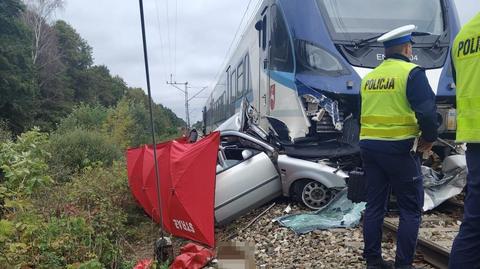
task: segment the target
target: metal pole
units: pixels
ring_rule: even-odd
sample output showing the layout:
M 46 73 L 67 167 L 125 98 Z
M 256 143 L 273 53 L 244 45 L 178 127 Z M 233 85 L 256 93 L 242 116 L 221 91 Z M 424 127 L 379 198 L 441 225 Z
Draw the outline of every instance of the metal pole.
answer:
M 188 96 L 188 82 L 182 83 L 177 83 L 177 82 L 172 80 L 172 73 L 170 76 L 170 82 L 167 81 L 167 84 L 172 86 L 174 87 L 183 93 L 184 93 L 185 103 L 185 114 L 186 112 L 185 118 L 186 124 L 186 128 L 188 131 L 190 127 L 189 116 L 189 106 L 188 101 L 189 103 Z M 182 88 L 177 87 L 177 85 L 183 85 L 185 86 L 185 90 L 180 89 Z
M 152 99 L 150 81 L 149 71 L 148 58 L 146 38 L 145 23 L 144 19 L 143 0 L 139 0 L 141 21 L 142 35 L 143 43 L 144 57 L 146 76 L 147 86 L 149 101 L 149 107 L 151 128 L 154 158 L 154 165 L 156 180 L 157 195 L 159 212 L 160 217 L 161 231 L 161 237 L 163 241 L 164 234 L 163 217 L 160 198 L 160 178 L 157 159 L 156 144 L 154 123 L 153 119 L 152 104 Z M 162 257 L 163 255 L 163 250 L 161 252 Z M 163 256 L 161 259 L 163 260 Z
M 186 82 L 185 85 L 185 95 L 186 111 L 187 128 L 187 130 L 190 130 L 190 121 L 189 108 L 188 91 L 188 82 Z

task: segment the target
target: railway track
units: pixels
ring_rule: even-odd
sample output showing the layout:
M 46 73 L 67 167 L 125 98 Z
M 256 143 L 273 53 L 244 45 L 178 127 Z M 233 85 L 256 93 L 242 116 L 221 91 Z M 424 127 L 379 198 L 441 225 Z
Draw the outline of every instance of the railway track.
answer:
M 439 269 L 447 269 L 451 249 L 453 241 L 458 232 L 461 222 L 460 222 L 463 211 L 463 203 L 455 200 L 447 201 L 447 202 L 438 209 L 438 211 L 427 213 L 423 216 L 417 246 L 417 251 L 421 253 L 424 261 Z M 398 229 L 398 217 L 387 217 L 384 222 L 384 229 L 395 236 Z

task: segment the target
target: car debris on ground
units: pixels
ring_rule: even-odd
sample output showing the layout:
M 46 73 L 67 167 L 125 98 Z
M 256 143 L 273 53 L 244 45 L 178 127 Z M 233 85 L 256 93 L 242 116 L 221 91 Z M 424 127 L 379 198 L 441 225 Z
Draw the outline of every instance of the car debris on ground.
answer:
M 281 225 L 291 229 L 298 234 L 304 234 L 316 230 L 322 230 L 338 228 L 350 228 L 358 226 L 360 222 L 362 214 L 365 208 L 365 203 L 354 203 L 347 199 L 347 190 L 345 189 L 334 198 L 329 205 L 313 213 L 297 214 L 285 216 L 275 219 Z
M 428 211 L 433 209 L 449 199 L 454 197 L 461 193 L 466 185 L 467 173 L 467 168 L 465 155 L 453 155 L 445 158 L 442 164 L 441 173 L 437 172 L 431 168 L 426 166 L 422 166 L 422 173 L 424 177 L 425 199 L 423 210 Z

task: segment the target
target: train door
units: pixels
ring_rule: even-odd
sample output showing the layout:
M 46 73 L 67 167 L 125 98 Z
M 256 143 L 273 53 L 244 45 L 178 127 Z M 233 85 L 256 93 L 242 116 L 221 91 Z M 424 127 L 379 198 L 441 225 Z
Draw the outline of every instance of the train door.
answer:
M 270 101 L 268 97 L 269 93 L 269 62 L 268 64 L 269 58 L 269 28 L 270 30 L 269 23 L 270 23 L 268 6 L 267 5 L 261 14 L 262 16 L 256 25 L 256 28 L 259 32 L 259 43 L 260 57 L 258 58 L 259 62 L 258 64 L 259 66 L 258 70 L 259 74 L 258 79 L 259 77 L 258 85 L 259 89 L 258 94 L 258 108 L 261 115 L 270 115 L 269 105 Z

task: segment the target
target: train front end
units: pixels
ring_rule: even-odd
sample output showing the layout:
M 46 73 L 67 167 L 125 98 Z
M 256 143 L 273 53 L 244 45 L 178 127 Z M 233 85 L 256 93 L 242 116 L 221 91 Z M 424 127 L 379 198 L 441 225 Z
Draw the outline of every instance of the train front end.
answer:
M 355 136 L 358 132 L 359 98 L 361 79 L 385 59 L 383 45 L 375 40 L 378 36 L 395 28 L 412 23 L 417 26 L 418 35 L 414 37 L 413 54 L 412 61 L 426 69 L 426 73 L 430 83 L 437 96 L 438 112 L 442 121 L 440 132 L 442 138 L 454 140 L 455 136 L 455 90 L 449 53 L 451 44 L 460 26 L 459 20 L 453 0 L 406 0 L 402 1 L 388 0 L 320 0 L 302 1 L 301 6 L 297 1 L 279 0 L 278 2 L 288 27 L 295 66 L 293 82 L 304 111 L 307 126 L 289 125 L 292 138 L 315 137 L 321 140 Z M 272 68 L 271 76 L 274 81 L 283 74 Z M 275 117 L 275 110 L 270 113 Z

